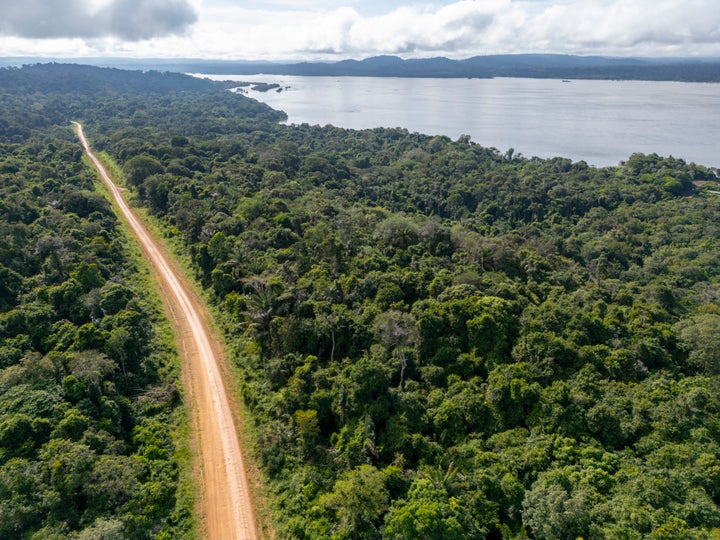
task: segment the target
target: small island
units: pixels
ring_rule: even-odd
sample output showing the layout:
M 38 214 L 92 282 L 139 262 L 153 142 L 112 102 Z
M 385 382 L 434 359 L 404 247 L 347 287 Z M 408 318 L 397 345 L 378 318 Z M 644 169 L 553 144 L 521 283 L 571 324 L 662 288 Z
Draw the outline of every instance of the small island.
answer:
M 273 89 L 279 89 L 281 84 L 275 83 L 259 83 L 252 86 L 250 90 L 261 92 L 267 92 Z

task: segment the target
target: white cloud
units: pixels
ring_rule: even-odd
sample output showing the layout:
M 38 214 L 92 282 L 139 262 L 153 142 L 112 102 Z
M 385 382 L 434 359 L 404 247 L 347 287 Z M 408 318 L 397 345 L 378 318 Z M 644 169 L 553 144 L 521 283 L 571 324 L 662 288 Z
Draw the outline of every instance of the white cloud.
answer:
M 318 12 L 300 10 L 283 12 L 243 9 L 205 9 L 193 34 L 193 40 L 203 56 L 216 56 L 253 59 L 302 58 L 314 58 L 329 59 L 348 56 L 359 57 L 377 54 L 400 54 L 406 56 L 426 56 L 430 54 L 457 56 L 479 54 L 478 47 L 484 47 L 486 42 L 502 47 L 502 40 L 513 38 L 523 12 L 509 0 L 490 0 L 483 2 L 464 0 L 438 8 L 404 6 L 382 15 L 363 16 L 353 7 L 344 7 Z
M 198 41 L 207 56 L 220 55 L 239 58 L 306 58 L 363 57 L 378 54 L 397 54 L 408 57 L 441 55 L 458 58 L 491 53 L 548 52 L 619 55 L 720 55 L 720 3 L 715 0 L 604 0 L 527 2 L 508 0 L 462 0 L 439 7 L 425 4 L 404 6 L 380 15 L 362 16 L 355 7 L 343 7 L 321 11 L 298 10 L 282 12 L 243 9 L 242 55 L 233 54 L 233 49 Z M 211 20 L 227 17 L 227 11 L 214 14 L 198 26 L 215 27 Z M 233 43 L 233 32 L 224 34 Z
M 270 3 L 251 0 L 242 3 L 214 0 L 71 0 L 62 3 L 65 13 L 47 7 L 57 4 L 51 0 L 26 0 L 17 7 L 0 6 L 0 34 L 14 35 L 0 40 L 0 51 L 7 55 L 53 50 L 84 54 L 117 54 L 153 57 L 163 56 L 250 59 L 319 59 L 358 58 L 381 54 L 396 54 L 407 57 L 447 56 L 456 58 L 495 53 L 544 52 L 611 55 L 694 56 L 720 56 L 720 1 L 707 0 L 470 0 L 405 3 L 395 0 L 385 2 L 275 0 Z M 92 29 L 84 28 L 89 20 L 103 22 Z M 106 13 L 114 13 L 116 21 L 106 22 Z M 18 36 L 68 39 L 23 39 Z M 380 5 L 397 6 L 383 13 Z M 28 22 L 31 14 L 35 14 L 35 27 Z M 92 4 L 94 12 L 81 11 Z
M 61 2 L 54 0 L 24 0 L 0 2 L 0 35 L 30 39 L 54 39 L 73 38 L 90 39 L 113 37 L 129 41 L 145 40 L 156 37 L 181 33 L 197 20 L 197 15 L 190 3 L 185 0 L 65 0 Z

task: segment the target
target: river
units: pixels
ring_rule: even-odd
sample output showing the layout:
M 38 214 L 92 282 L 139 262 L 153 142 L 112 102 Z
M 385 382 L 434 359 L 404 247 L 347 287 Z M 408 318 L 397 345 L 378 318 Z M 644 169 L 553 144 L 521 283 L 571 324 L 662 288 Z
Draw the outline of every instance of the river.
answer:
M 248 95 L 287 113 L 291 124 L 330 124 L 347 128 L 402 127 L 412 132 L 446 135 L 454 139 L 465 133 L 478 143 L 504 152 L 511 148 L 527 157 L 564 157 L 598 166 L 615 165 L 635 152 L 669 155 L 713 167 L 720 165 L 720 84 L 667 82 L 528 79 L 499 78 L 491 79 L 437 79 L 350 77 L 310 77 L 265 75 L 243 76 L 207 76 L 211 79 L 279 83 L 284 91 L 257 92 L 250 90 Z

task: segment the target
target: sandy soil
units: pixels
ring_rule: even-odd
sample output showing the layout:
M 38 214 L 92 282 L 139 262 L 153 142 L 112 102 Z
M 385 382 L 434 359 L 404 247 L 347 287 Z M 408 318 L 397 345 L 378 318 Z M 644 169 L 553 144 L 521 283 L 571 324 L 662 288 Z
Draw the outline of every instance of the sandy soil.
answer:
M 174 269 L 164 251 L 128 206 L 120 190 L 112 181 L 101 163 L 91 150 L 80 125 L 75 123 L 78 135 L 86 152 L 110 191 L 128 224 L 137 236 L 144 254 L 151 264 L 158 279 L 164 302 L 175 331 L 183 362 L 183 380 L 190 403 L 202 482 L 202 499 L 201 504 L 204 521 L 204 534 L 207 538 L 221 540 L 254 539 L 258 537 L 247 477 L 230 404 L 217 359 L 222 357 L 222 346 L 212 333 L 207 322 L 207 311 Z

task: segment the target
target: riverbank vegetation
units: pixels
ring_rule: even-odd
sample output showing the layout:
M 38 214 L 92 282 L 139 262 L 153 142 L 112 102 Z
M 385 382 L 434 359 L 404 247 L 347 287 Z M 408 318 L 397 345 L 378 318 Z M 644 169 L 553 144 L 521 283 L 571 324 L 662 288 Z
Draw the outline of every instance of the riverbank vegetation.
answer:
M 672 158 L 634 154 L 620 167 L 598 169 L 563 159 L 529 159 L 459 140 L 421 135 L 398 129 L 353 130 L 276 124 L 283 117 L 264 106 L 206 83 L 204 88 L 153 91 L 149 77 L 146 91 L 106 89 L 96 96 L 65 94 L 56 121 L 30 128 L 29 137 L 76 113 L 94 142 L 122 165 L 133 198 L 154 216 L 192 259 L 198 279 L 219 312 L 242 379 L 242 393 L 257 425 L 257 450 L 271 491 L 279 538 L 568 538 L 713 538 L 720 530 L 720 332 L 720 267 L 717 261 L 720 215 L 716 171 Z M 86 263 L 46 284 L 44 274 L 58 271 L 46 258 L 32 267 L 32 288 L 15 265 L 5 277 L 3 319 L 36 317 L 35 302 L 46 297 L 51 311 L 77 329 L 64 342 L 75 357 L 87 350 L 118 364 L 108 344 L 120 312 L 103 312 L 105 283 L 84 278 L 94 263 L 100 277 L 111 275 L 113 249 L 84 256 L 101 241 L 79 241 L 68 250 Z M 67 313 L 53 291 L 74 278 L 77 298 L 98 289 L 98 307 Z M 45 344 L 43 330 L 7 362 L 7 369 L 24 370 L 23 354 Z M 110 219 L 88 193 L 87 220 Z M 19 98 L 30 111 L 53 98 L 49 93 Z M 112 372 L 118 390 L 127 377 L 119 364 Z M 56 173 L 58 189 L 83 194 Z M 30 458 L 15 455 L 5 463 L 35 463 Z M 18 205 L 31 196 L 21 190 Z

